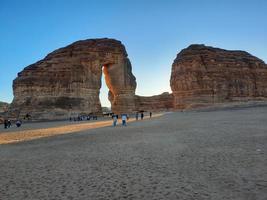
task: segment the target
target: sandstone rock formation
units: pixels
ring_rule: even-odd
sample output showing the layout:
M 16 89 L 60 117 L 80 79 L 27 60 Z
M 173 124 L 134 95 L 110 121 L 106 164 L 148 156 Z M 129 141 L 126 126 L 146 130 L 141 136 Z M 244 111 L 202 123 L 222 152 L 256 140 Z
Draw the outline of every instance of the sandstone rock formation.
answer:
M 201 106 L 214 103 L 241 100 L 246 100 L 263 98 L 267 98 L 267 65 L 261 60 L 243 51 L 231 51 L 210 47 L 203 45 L 191 45 L 179 53 L 173 63 L 170 83 L 174 98 L 174 108 L 182 108 L 194 106 Z
M 0 124 L 3 123 L 8 111 L 9 104 L 5 102 L 1 102 L 0 100 Z
M 168 93 L 169 92 L 165 92 L 160 95 L 155 95 L 150 97 L 138 96 L 136 95 L 135 101 L 136 103 L 136 110 L 139 111 L 163 111 L 172 110 L 173 108 L 173 95 Z
M 0 113 L 5 112 L 9 111 L 8 110 L 9 104 L 5 102 L 0 101 Z
M 12 112 L 17 111 L 20 116 L 24 116 L 28 113 L 35 119 L 57 119 L 64 118 L 72 114 L 76 115 L 82 113 L 101 113 L 101 107 L 99 97 L 99 92 L 101 85 L 102 68 L 105 75 L 106 82 L 110 92 L 110 98 L 113 112 L 132 112 L 135 108 L 135 97 L 136 81 L 132 71 L 131 64 L 124 46 L 117 40 L 103 38 L 105 39 L 93 39 L 78 41 L 72 44 L 54 51 L 41 60 L 25 68 L 22 72 L 18 73 L 18 77 L 13 82 L 13 88 L 14 98 L 11 106 Z
M 202 45 L 192 45 L 180 52 L 172 65 L 172 70 L 170 83 L 173 94 L 166 93 L 149 97 L 144 97 L 135 95 L 136 81 L 132 71 L 131 64 L 124 46 L 120 41 L 105 38 L 103 39 L 92 39 L 80 41 L 59 49 L 49 54 L 43 59 L 25 68 L 18 76 L 13 83 L 14 98 L 9 112 L 18 119 L 28 114 L 34 119 L 65 119 L 70 116 L 76 116 L 80 114 L 98 113 L 102 113 L 99 97 L 99 93 L 101 85 L 101 75 L 105 75 L 106 83 L 109 89 L 109 98 L 112 107 L 112 111 L 116 113 L 129 113 L 142 110 L 149 111 L 157 111 L 202 106 L 222 102 L 267 98 L 267 66 L 263 61 L 243 51 L 229 51 L 217 48 L 209 47 Z

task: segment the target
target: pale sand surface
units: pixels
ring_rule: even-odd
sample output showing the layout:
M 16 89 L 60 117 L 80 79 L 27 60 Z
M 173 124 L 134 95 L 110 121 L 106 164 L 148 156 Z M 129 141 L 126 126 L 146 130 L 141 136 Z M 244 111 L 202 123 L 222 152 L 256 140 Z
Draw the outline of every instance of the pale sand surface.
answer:
M 71 199 L 142 199 L 146 200 L 155 199 L 202 199 L 267 200 L 267 107 L 256 107 L 237 110 L 225 110 L 205 112 L 180 112 L 166 114 L 160 117 L 148 120 L 129 123 L 127 127 L 108 127 L 86 130 L 71 134 L 62 135 L 13 144 L 0 145 L 0 200 Z
M 54 121 L 36 122 L 26 122 L 28 121 L 23 122 L 22 126 L 18 128 L 17 128 L 15 124 L 13 123 L 11 128 L 7 129 L 4 129 L 4 125 L 2 124 L 1 123 L 0 134 L 1 134 L 5 132 L 12 132 L 24 130 L 38 129 L 43 128 L 47 128 L 63 126 L 67 125 L 76 124 L 93 123 L 101 121 L 110 121 L 110 117 L 101 117 L 103 118 L 98 118 L 98 120 L 93 120 L 77 121 L 69 121 L 68 119 L 59 121 Z
M 109 117 L 109 119 L 95 120 L 91 121 L 71 122 L 64 121 L 58 122 L 28 123 L 22 127 L 17 128 L 16 126 L 14 130 L 14 128 L 4 129 L 5 131 L 0 134 L 0 145 L 3 144 L 16 143 L 35 139 L 39 139 L 45 137 L 50 137 L 58 135 L 68 134 L 91 129 L 99 128 L 103 127 L 112 126 L 113 122 Z M 163 113 L 159 113 L 157 114 L 153 114 L 153 118 L 163 115 Z M 136 118 L 130 118 L 127 122 L 131 122 L 136 121 Z M 149 116 L 144 116 L 144 120 L 149 119 Z M 121 121 L 120 118 L 117 122 L 118 126 Z

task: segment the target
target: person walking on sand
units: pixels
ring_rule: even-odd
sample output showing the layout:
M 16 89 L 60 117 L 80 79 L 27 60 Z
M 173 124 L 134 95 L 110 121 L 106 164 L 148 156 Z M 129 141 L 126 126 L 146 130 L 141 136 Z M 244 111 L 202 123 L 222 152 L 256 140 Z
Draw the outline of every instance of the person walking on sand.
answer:
M 148 113 L 150 114 L 150 119 L 152 116 L 152 112 Z
M 117 115 L 114 114 L 112 115 L 113 123 L 114 128 L 117 124 L 117 119 L 118 121 Z
M 139 115 L 137 111 L 135 116 L 136 120 L 138 120 L 138 115 Z
M 10 120 L 8 120 L 8 127 L 9 129 L 12 125 Z
M 4 121 L 4 128 L 7 129 L 8 127 L 8 120 L 6 118 Z
M 19 127 L 21 126 L 22 122 L 19 120 L 16 121 L 16 126 Z
M 142 111 L 141 115 L 141 119 L 142 121 L 144 117 L 144 113 Z
M 127 115 L 126 114 L 122 114 L 122 125 L 125 126 L 126 126 Z

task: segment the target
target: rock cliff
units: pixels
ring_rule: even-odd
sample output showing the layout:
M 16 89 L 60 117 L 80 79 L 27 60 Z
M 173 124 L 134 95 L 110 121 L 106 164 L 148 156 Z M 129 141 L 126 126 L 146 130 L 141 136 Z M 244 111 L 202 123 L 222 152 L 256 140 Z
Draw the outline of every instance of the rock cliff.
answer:
M 18 77 L 13 82 L 13 88 L 14 98 L 11 106 L 12 112 L 16 111 L 20 116 L 24 116 L 28 113 L 35 119 L 55 119 L 66 118 L 66 116 L 77 115 L 83 113 L 101 113 L 101 107 L 99 97 L 99 92 L 101 85 L 102 70 L 105 75 L 106 82 L 110 92 L 110 98 L 113 112 L 130 112 L 135 109 L 135 104 L 134 100 L 136 85 L 136 81 L 132 71 L 131 64 L 124 46 L 121 42 L 113 39 L 90 39 L 76 42 L 63 48 L 61 48 L 49 54 L 43 59 L 25 68 L 22 72 L 18 73 Z
M 223 102 L 262 99 L 267 99 L 267 66 L 263 61 L 243 51 L 231 51 L 210 47 L 203 45 L 192 45 L 180 52 L 177 56 L 173 63 L 170 83 L 173 94 L 166 93 L 149 97 L 135 96 L 136 80 L 132 72 L 132 67 L 124 46 L 120 41 L 112 39 L 102 38 L 104 39 L 90 39 L 76 42 L 63 48 L 61 48 L 49 54 L 43 59 L 27 67 L 19 73 L 17 78 L 13 82 L 13 86 L 14 98 L 9 111 L 15 118 L 23 118 L 28 113 L 32 119 L 65 119 L 71 116 L 76 116 L 80 114 L 102 113 L 99 95 L 101 84 L 101 75 L 105 75 L 106 83 L 109 89 L 109 99 L 111 103 L 112 111 L 116 113 L 129 113 L 142 110 L 149 111 L 162 111 L 183 108 L 202 106 Z
M 136 104 L 136 111 L 165 111 L 172 110 L 173 108 L 173 95 L 168 93 L 169 92 L 165 92 L 160 95 L 156 95 L 148 97 L 140 96 L 136 96 L 135 100 Z
M 180 108 L 200 106 L 214 103 L 241 100 L 259 99 L 267 97 L 267 65 L 261 60 L 243 51 L 232 51 L 200 45 L 191 45 L 179 53 L 173 63 L 170 83 L 174 98 L 174 104 L 175 108 Z
M 9 104 L 5 102 L 1 102 L 0 100 L 0 124 L 2 124 L 3 123 L 8 111 L 9 105 Z
M 5 112 L 9 111 L 8 110 L 9 104 L 5 102 L 1 102 L 0 100 L 0 113 Z
M 4 120 L 6 117 L 9 105 L 8 103 L 0 101 L 0 124 L 4 123 Z

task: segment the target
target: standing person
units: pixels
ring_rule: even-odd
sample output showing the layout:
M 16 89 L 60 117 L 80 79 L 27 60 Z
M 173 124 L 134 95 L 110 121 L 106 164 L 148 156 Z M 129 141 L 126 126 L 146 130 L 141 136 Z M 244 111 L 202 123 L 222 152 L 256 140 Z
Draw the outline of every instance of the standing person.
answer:
M 12 125 L 10 120 L 8 120 L 8 128 L 12 127 L 10 126 Z
M 19 127 L 21 126 L 22 122 L 19 120 L 16 121 L 16 126 Z
M 138 117 L 139 115 L 137 111 L 135 116 L 136 120 L 138 120 Z
M 115 115 L 112 115 L 113 123 L 114 128 L 117 124 L 117 119 L 118 121 L 117 115 L 113 114 Z
M 126 114 L 122 114 L 122 125 L 125 126 L 126 126 L 127 115 Z
M 6 118 L 4 121 L 4 127 L 6 130 L 8 126 L 8 122 Z
M 152 112 L 148 113 L 150 114 L 150 119 L 152 116 Z
M 142 111 L 141 115 L 141 119 L 142 121 L 144 117 L 144 113 Z

